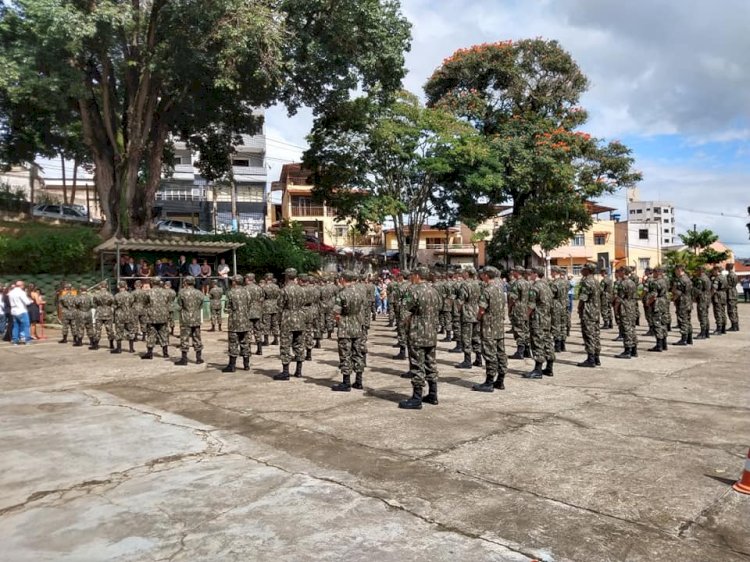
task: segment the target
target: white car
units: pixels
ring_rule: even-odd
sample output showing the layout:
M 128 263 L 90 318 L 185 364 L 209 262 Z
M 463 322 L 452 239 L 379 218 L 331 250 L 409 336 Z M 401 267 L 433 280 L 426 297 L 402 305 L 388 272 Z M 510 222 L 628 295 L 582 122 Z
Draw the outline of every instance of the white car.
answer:
M 79 206 L 52 204 L 41 205 L 35 206 L 32 211 L 33 216 L 81 222 L 87 222 L 98 223 L 98 220 L 89 218 L 85 211 L 80 209 Z
M 187 222 L 178 220 L 161 220 L 156 225 L 156 230 L 162 232 L 167 232 L 184 234 L 205 235 L 211 235 L 212 233 L 204 230 Z

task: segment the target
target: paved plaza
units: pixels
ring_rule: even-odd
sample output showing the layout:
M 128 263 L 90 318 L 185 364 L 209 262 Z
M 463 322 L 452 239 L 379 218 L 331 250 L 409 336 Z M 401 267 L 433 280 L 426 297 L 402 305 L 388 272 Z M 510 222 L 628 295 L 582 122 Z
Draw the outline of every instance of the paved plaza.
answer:
M 627 361 L 612 358 L 621 348 L 613 331 L 603 331 L 602 369 L 580 369 L 573 365 L 585 357 L 576 325 L 566 353 L 559 354 L 554 378 L 527 381 L 519 376 L 534 363 L 511 361 L 505 392 L 473 393 L 470 385 L 484 380 L 484 369 L 459 370 L 452 367 L 462 356 L 446 352 L 453 344 L 439 343 L 440 405 L 417 411 L 398 410 L 397 402 L 410 394 L 410 381 L 400 378 L 407 362 L 392 360 L 394 337 L 382 317 L 373 325 L 364 392 L 333 393 L 329 387 L 339 380 L 335 340 L 327 340 L 304 367 L 304 378 L 278 383 L 270 378 L 279 370 L 278 349 L 266 348 L 264 357 L 252 357 L 252 371 L 223 374 L 227 333 L 204 333 L 206 365 L 181 367 L 161 356 L 151 361 L 57 344 L 58 332 L 48 329 L 49 340 L 24 347 L 0 346 L 0 558 L 9 562 L 32 561 L 416 560 L 435 561 L 611 560 L 750 561 L 750 497 L 733 492 L 730 484 L 740 476 L 750 441 L 750 305 L 739 305 L 743 330 L 659 354 L 646 352 L 654 340 L 641 336 L 640 358 Z

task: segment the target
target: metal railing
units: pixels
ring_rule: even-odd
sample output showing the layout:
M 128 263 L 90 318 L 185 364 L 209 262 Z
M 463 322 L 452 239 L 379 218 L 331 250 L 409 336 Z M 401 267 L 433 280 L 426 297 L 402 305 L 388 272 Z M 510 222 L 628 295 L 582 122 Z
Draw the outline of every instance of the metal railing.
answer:
M 334 210 L 330 208 L 322 206 L 291 206 L 290 211 L 292 217 L 312 217 L 335 216 Z
M 455 249 L 473 249 L 474 247 L 470 244 L 448 244 L 447 247 L 448 250 Z M 425 249 L 432 250 L 446 250 L 446 244 L 427 244 Z

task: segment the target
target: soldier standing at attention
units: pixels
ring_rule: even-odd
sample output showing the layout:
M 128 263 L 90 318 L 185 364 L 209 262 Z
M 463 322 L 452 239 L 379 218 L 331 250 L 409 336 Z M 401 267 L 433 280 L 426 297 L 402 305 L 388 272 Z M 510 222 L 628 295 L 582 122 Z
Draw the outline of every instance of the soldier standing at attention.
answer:
M 674 278 L 671 289 L 672 295 L 676 310 L 678 328 L 680 332 L 681 336 L 680 340 L 674 344 L 680 346 L 693 345 L 693 340 L 691 319 L 692 307 L 692 282 L 689 277 L 685 272 L 684 266 L 680 265 L 676 265 L 674 269 Z
M 529 284 L 523 277 L 524 268 L 520 266 L 515 266 L 512 271 L 512 280 L 509 287 L 508 296 L 508 313 L 517 346 L 516 353 L 508 358 L 513 359 L 523 360 L 527 355 L 527 351 L 530 346 L 530 342 L 528 318 L 528 304 Z
M 303 288 L 298 285 L 296 268 L 288 268 L 285 272 L 285 287 L 281 290 L 278 302 L 280 315 L 280 354 L 282 365 L 282 371 L 274 376 L 274 380 L 290 380 L 289 364 L 293 358 L 296 363 L 295 377 L 301 377 L 304 348 L 304 332 L 306 328 L 306 320 L 303 309 L 306 298 Z
M 162 285 L 162 290 L 169 295 L 169 307 L 168 322 L 169 332 L 171 336 L 174 336 L 175 324 L 175 313 L 180 310 L 176 300 L 177 294 L 175 290 L 173 289 L 171 281 L 165 281 Z
M 222 321 L 222 298 L 225 292 L 218 284 L 216 279 L 210 281 L 210 289 L 208 293 L 211 319 L 211 329 L 208 331 L 215 332 L 218 325 L 218 330 L 221 331 Z
M 269 335 L 273 335 L 273 339 L 270 343 L 270 345 L 278 345 L 279 325 L 278 301 L 280 290 L 271 272 L 265 275 L 263 287 L 264 296 L 263 307 L 263 319 L 264 337 L 263 344 L 269 346 Z
M 464 280 L 461 284 L 458 292 L 461 305 L 461 339 L 464 356 L 463 361 L 454 367 L 464 369 L 471 369 L 472 365 L 482 367 L 481 344 L 477 315 L 479 299 L 481 288 L 476 279 L 476 271 L 472 266 L 464 270 Z M 471 362 L 471 351 L 475 353 L 475 362 Z
M 636 288 L 636 299 L 639 295 L 640 288 L 640 279 L 636 272 L 635 268 L 633 267 L 626 266 L 626 275 L 628 275 L 633 282 Z M 636 304 L 635 311 L 635 316 L 636 326 L 640 326 L 640 309 Z
M 148 313 L 147 309 L 148 303 L 148 296 L 147 291 L 143 289 L 143 284 L 141 280 L 136 280 L 134 283 L 133 298 L 133 313 L 135 325 L 136 335 L 140 334 L 142 341 L 146 341 L 146 335 L 148 331 Z
M 115 337 L 113 321 L 113 310 L 114 300 L 113 296 L 109 290 L 106 282 L 102 282 L 93 293 L 92 299 L 96 312 L 95 314 L 96 320 L 94 328 L 94 340 L 91 349 L 98 349 L 103 327 L 105 328 L 109 342 L 109 350 L 114 349 L 114 343 Z
M 602 323 L 601 329 L 612 329 L 613 327 L 612 315 L 613 287 L 613 282 L 606 267 L 600 269 L 601 278 L 600 285 L 601 302 L 600 303 Z
M 666 281 L 663 277 L 663 270 L 660 266 L 653 269 L 651 279 L 648 286 L 648 297 L 647 304 L 651 308 L 653 331 L 656 338 L 656 345 L 652 348 L 648 350 L 651 352 L 661 352 L 667 350 L 667 326 L 669 313 L 668 288 Z
M 390 284 L 389 291 L 389 303 L 393 308 L 396 332 L 397 345 L 399 348 L 399 353 L 393 358 L 397 360 L 403 360 L 407 358 L 406 353 L 406 348 L 405 329 L 402 321 L 402 315 L 401 300 L 403 295 L 404 281 L 403 272 L 399 271 L 394 281 Z
M 264 293 L 263 289 L 257 284 L 253 273 L 247 273 L 244 278 L 245 282 L 245 289 L 248 293 L 249 301 L 248 318 L 250 322 L 252 337 L 256 345 L 256 355 L 262 355 L 262 333 L 263 331 L 262 324 Z
M 531 350 L 535 363 L 534 370 L 522 376 L 525 378 L 538 379 L 544 375 L 553 376 L 553 367 L 555 359 L 551 328 L 552 294 L 548 284 L 544 278 L 544 268 L 537 267 L 529 271 L 530 283 L 528 293 L 528 311 L 530 334 Z M 547 362 L 546 368 L 542 369 L 543 362 Z
M 243 356 L 243 369 L 248 371 L 250 367 L 249 359 L 250 351 L 250 337 L 251 323 L 249 317 L 250 302 L 248 293 L 243 285 L 243 275 L 235 275 L 231 278 L 231 287 L 227 294 L 226 303 L 226 309 L 228 316 L 227 326 L 228 332 L 228 352 L 229 358 L 227 366 L 223 368 L 221 372 L 230 373 L 236 372 L 237 356 Z
M 438 315 L 442 305 L 440 296 L 436 289 L 424 281 L 429 275 L 429 270 L 423 265 L 411 272 L 410 285 L 403 298 L 404 321 L 408 329 L 410 364 L 412 375 L 413 394 L 411 398 L 400 402 L 399 409 L 421 409 L 423 401 L 433 405 L 438 405 L 437 382 L 438 376 L 436 354 Z M 428 394 L 423 400 L 422 394 L 426 381 L 429 389 Z
M 445 336 L 441 341 L 446 342 L 450 342 L 452 339 L 452 320 L 453 298 L 451 284 L 452 286 L 452 273 L 449 273 L 443 277 L 439 285 L 437 288 L 443 300 L 443 304 L 440 311 L 441 323 L 444 326 Z
M 153 350 L 156 345 L 161 346 L 163 357 L 169 357 L 168 350 L 170 332 L 169 329 L 169 320 L 173 299 L 171 290 L 166 290 L 160 278 L 154 277 L 151 281 L 151 289 L 146 292 L 148 296 L 148 300 L 146 308 L 148 315 L 147 352 L 141 359 L 153 359 Z
M 328 339 L 332 339 L 334 328 L 336 327 L 335 323 L 333 310 L 334 308 L 336 297 L 339 291 L 339 287 L 335 282 L 332 276 L 328 276 L 324 285 L 321 290 L 323 297 L 325 316 L 325 320 L 324 324 Z M 389 310 L 391 310 L 389 304 Z
M 195 278 L 187 275 L 183 280 L 183 286 L 177 297 L 177 301 L 180 312 L 180 340 L 181 358 L 174 364 L 180 366 L 188 365 L 188 352 L 190 348 L 191 341 L 196 354 L 196 364 L 203 364 L 202 353 L 203 346 L 201 336 L 201 311 L 204 300 L 204 294 L 199 290 L 195 288 Z
M 712 268 L 711 283 L 712 281 L 712 291 L 711 296 L 716 326 L 715 335 L 722 335 L 726 333 L 726 306 L 727 286 L 725 277 L 721 273 L 721 268 L 717 265 Z
M 482 286 L 478 306 L 478 317 L 481 328 L 482 350 L 485 361 L 486 378 L 483 384 L 473 385 L 472 390 L 482 392 L 492 392 L 496 389 L 504 390 L 504 379 L 507 369 L 507 357 L 504 345 L 504 335 L 505 297 L 500 280 L 500 271 L 489 265 L 480 271 Z
M 587 359 L 576 366 L 582 367 L 594 367 L 600 365 L 599 355 L 601 350 L 599 320 L 600 316 L 600 286 L 596 281 L 593 274 L 596 270 L 596 265 L 588 263 L 583 266 L 582 273 L 583 277 L 579 286 L 579 299 L 578 310 L 585 350 L 587 354 Z
M 314 348 L 317 349 L 321 349 L 321 340 L 323 336 L 323 332 L 325 325 L 324 321 L 323 302 L 323 294 L 321 288 L 321 278 L 312 277 L 309 287 L 312 297 L 313 307 L 312 311 L 313 319 L 313 336 L 315 341 Z
M 358 285 L 363 293 L 365 299 L 365 303 L 364 313 L 362 317 L 363 331 L 363 335 L 360 340 L 362 348 L 363 363 L 367 367 L 368 342 L 369 330 L 371 326 L 371 321 L 374 317 L 373 312 L 375 309 L 375 287 L 370 281 L 366 279 L 364 275 L 360 275 Z
M 616 279 L 613 286 L 614 290 L 614 296 L 615 318 L 617 318 L 619 331 L 623 338 L 624 348 L 623 352 L 615 356 L 616 358 L 627 359 L 638 356 L 637 349 L 637 338 L 635 328 L 635 309 L 637 306 L 637 290 L 635 284 L 629 276 L 627 267 L 621 267 L 616 272 Z
M 77 334 L 77 342 L 73 345 L 80 348 L 83 344 L 83 338 L 84 330 L 89 339 L 90 348 L 93 349 L 94 336 L 92 315 L 93 301 L 86 286 L 81 286 L 76 297 L 75 334 Z
M 62 338 L 58 343 L 64 344 L 68 342 L 68 331 L 70 330 L 75 343 L 77 342 L 76 335 L 75 325 L 76 295 L 73 291 L 70 283 L 65 283 L 64 287 L 59 300 L 62 310 L 60 319 L 62 324 Z
M 725 267 L 727 274 L 725 278 L 727 289 L 726 306 L 727 310 L 727 314 L 731 323 L 729 331 L 739 332 L 739 323 L 737 307 L 738 295 L 736 288 L 738 281 L 738 277 L 734 271 L 734 263 L 727 263 Z
M 649 304 L 649 295 L 653 274 L 653 269 L 647 268 L 645 271 L 644 277 L 642 281 L 643 288 L 642 297 L 641 299 L 647 324 L 649 328 L 645 336 L 655 336 L 653 321 L 653 305 Z
M 566 336 L 565 308 L 567 301 L 567 283 L 563 284 L 559 284 L 560 274 L 560 269 L 556 266 L 551 266 L 550 271 L 549 287 L 552 295 L 551 326 L 553 341 L 553 348 L 555 353 L 561 352 Z
M 314 327 L 313 310 L 313 296 L 309 286 L 309 276 L 304 273 L 299 275 L 297 285 L 301 289 L 301 293 L 303 300 L 301 304 L 301 312 L 304 322 L 303 341 L 305 352 L 304 360 L 309 362 L 312 358 L 312 351 L 314 343 L 313 338 Z
M 341 277 L 342 290 L 338 293 L 334 307 L 334 313 L 338 329 L 338 348 L 340 365 L 339 366 L 342 376 L 342 382 L 332 387 L 332 391 L 348 392 L 353 388 L 361 390 L 363 386 L 362 378 L 364 367 L 361 339 L 363 332 L 363 328 L 361 320 L 364 308 L 369 314 L 369 302 L 364 299 L 363 293 L 354 286 L 357 276 L 353 271 L 345 271 Z M 355 383 L 351 385 L 351 373 L 353 369 L 355 373 Z
M 711 298 L 711 282 L 704 268 L 700 267 L 695 272 L 693 280 L 693 297 L 696 304 L 696 310 L 700 327 L 700 332 L 695 339 L 706 339 L 710 338 L 709 310 Z
M 122 343 L 123 339 L 127 339 L 129 344 L 129 352 L 134 353 L 135 326 L 135 322 L 133 306 L 133 295 L 128 290 L 127 281 L 121 280 L 118 284 L 118 291 L 114 298 L 114 319 L 115 335 L 117 343 L 116 348 L 110 352 L 117 354 L 122 353 Z

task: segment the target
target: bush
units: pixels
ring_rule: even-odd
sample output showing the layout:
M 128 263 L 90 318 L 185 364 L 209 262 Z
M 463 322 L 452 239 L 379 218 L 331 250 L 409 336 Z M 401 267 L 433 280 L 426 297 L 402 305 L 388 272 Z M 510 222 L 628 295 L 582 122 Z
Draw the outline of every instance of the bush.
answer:
M 95 231 L 88 227 L 53 227 L 37 225 L 35 227 L 23 228 L 14 233 L 0 233 L 0 274 L 67 274 L 91 272 L 95 266 L 95 258 L 93 250 L 101 241 Z

